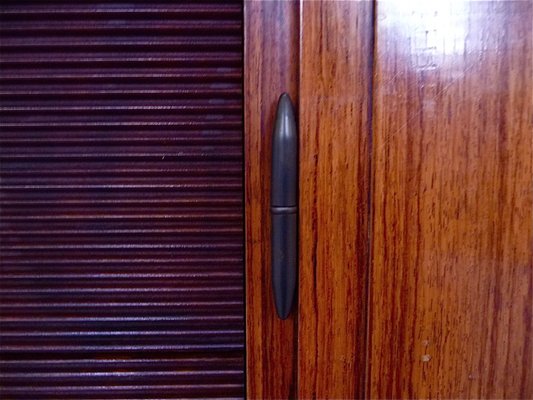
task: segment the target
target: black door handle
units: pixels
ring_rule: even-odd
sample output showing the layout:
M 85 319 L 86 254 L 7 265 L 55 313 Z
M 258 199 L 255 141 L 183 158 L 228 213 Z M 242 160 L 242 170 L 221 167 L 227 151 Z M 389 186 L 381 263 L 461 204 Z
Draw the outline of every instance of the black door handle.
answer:
M 282 319 L 286 319 L 291 311 L 296 288 L 298 235 L 298 145 L 297 130 L 293 106 L 288 93 L 283 93 L 279 98 L 272 142 L 271 209 L 271 263 L 272 285 L 277 314 Z

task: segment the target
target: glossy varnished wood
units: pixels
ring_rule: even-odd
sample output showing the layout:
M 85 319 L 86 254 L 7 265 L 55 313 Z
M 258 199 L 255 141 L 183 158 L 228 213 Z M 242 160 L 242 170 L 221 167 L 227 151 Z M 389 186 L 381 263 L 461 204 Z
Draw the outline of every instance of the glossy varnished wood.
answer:
M 298 3 L 294 1 L 245 1 L 245 194 L 246 244 L 247 372 L 247 393 L 249 399 L 280 399 L 294 397 L 296 373 L 296 310 L 287 320 L 282 321 L 277 317 L 273 301 L 270 271 L 270 184 L 271 136 L 278 97 L 284 91 L 288 92 L 297 105 L 298 71 Z
M 532 158 L 533 71 L 532 66 L 532 3 L 524 1 L 490 2 L 418 2 L 408 5 L 399 0 L 378 2 L 375 71 L 374 115 L 372 265 L 370 323 L 370 397 L 377 398 L 533 398 L 532 339 L 532 257 L 533 249 Z
M 302 3 L 300 90 L 300 250 L 298 385 L 300 398 L 354 398 L 362 396 L 365 366 L 365 305 L 368 257 L 369 170 L 370 104 L 372 17 L 372 2 L 347 2 L 313 1 Z

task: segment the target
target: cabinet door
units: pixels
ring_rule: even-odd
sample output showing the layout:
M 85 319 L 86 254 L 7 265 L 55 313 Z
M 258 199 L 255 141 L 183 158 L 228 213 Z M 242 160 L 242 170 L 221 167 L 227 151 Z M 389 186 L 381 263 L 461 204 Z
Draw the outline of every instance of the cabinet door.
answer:
M 360 398 L 364 392 L 368 243 L 371 81 L 372 51 L 372 2 L 289 1 L 246 1 L 245 6 L 245 141 L 246 157 L 247 315 L 247 391 L 250 398 Z M 299 213 L 300 257 L 299 276 L 299 299 L 287 321 L 278 319 L 274 308 L 270 275 L 270 170 L 272 129 L 278 96 L 288 91 L 299 110 Z
M 244 396 L 244 345 L 242 85 L 242 2 L 136 1 L 122 2 L 32 1 L 2 2 L 0 28 L 0 201 L 1 255 L 0 298 L 0 398 L 7 399 L 219 398 Z
M 519 1 L 495 2 L 366 2 L 321 0 L 296 2 L 247 2 L 246 51 L 247 250 L 248 393 L 250 397 L 353 398 L 525 398 L 533 396 L 532 342 L 533 214 L 533 139 L 532 2 Z M 269 211 L 270 139 L 277 96 L 288 90 L 299 107 L 299 301 L 288 321 L 277 320 L 271 296 Z
M 533 398 L 532 340 L 533 216 L 533 132 L 532 3 L 524 1 L 488 2 L 467 1 L 447 2 L 427 2 L 377 1 L 373 109 L 372 257 L 370 287 L 369 398 Z

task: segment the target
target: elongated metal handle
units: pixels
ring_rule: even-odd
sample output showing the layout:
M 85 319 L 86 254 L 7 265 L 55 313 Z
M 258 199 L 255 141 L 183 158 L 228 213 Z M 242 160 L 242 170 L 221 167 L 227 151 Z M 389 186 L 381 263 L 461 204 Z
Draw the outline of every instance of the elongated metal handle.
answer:
M 290 313 L 294 299 L 296 288 L 297 271 L 298 225 L 298 143 L 297 130 L 293 106 L 288 93 L 283 93 L 279 99 L 272 141 L 271 209 L 271 218 L 272 226 L 271 235 L 272 285 L 277 314 L 282 319 L 286 319 Z

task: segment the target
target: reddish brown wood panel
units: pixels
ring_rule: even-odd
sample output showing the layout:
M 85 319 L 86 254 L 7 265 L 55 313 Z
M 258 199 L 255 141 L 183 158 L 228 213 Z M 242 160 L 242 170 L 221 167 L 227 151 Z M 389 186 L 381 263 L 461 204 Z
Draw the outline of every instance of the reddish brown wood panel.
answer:
M 247 386 L 248 397 L 252 399 L 280 399 L 294 397 L 296 372 L 296 305 L 291 316 L 283 322 L 277 317 L 272 296 L 270 261 L 270 210 L 271 136 L 278 97 L 283 92 L 288 92 L 297 106 L 298 98 L 298 59 L 299 7 L 297 1 L 245 1 L 245 200 L 246 242 Z
M 313 1 L 302 3 L 300 87 L 300 252 L 298 384 L 300 398 L 360 398 L 363 394 L 365 366 L 366 298 L 367 286 L 369 185 L 372 36 L 372 2 L 347 2 Z
M 242 2 L 208 2 L 149 2 L 3 1 L 0 7 L 0 253 L 0 397 L 4 399 L 76 399 L 244 397 L 243 145 L 242 90 Z
M 533 214 L 533 130 L 532 3 L 524 1 L 488 2 L 423 2 L 407 3 L 397 0 L 377 3 L 377 25 L 374 111 L 372 277 L 371 281 L 370 398 L 533 398 L 532 342 Z

